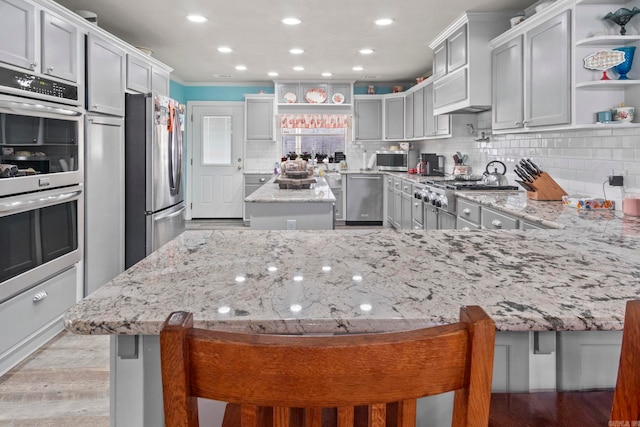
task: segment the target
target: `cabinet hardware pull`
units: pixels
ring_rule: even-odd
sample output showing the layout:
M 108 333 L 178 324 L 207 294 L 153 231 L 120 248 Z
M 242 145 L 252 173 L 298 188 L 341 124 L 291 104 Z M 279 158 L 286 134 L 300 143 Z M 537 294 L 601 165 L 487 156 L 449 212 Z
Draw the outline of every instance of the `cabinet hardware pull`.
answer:
M 260 178 L 259 180 L 260 182 L 264 182 L 267 180 L 264 178 Z
M 48 296 L 48 293 L 46 291 L 42 291 L 37 293 L 36 293 L 33 298 L 33 302 L 37 302 L 44 299 Z
M 470 209 L 468 208 L 466 208 L 462 210 L 463 214 L 468 215 L 470 215 Z
M 31 63 L 30 66 L 31 70 L 35 70 L 37 66 L 37 63 L 35 62 Z
M 414 203 L 414 206 L 417 207 L 419 206 L 419 203 Z
M 524 120 L 526 121 L 523 121 L 523 127 L 529 126 L 528 125 L 529 121 L 528 120 Z
M 497 228 L 501 228 L 502 226 L 502 225 L 501 221 L 500 221 L 496 219 L 494 219 L 491 224 L 495 227 Z
M 47 73 L 49 74 L 53 73 L 54 69 L 54 67 L 48 67 L 46 70 Z
M 522 125 L 522 123 L 517 121 L 513 124 L 517 127 L 523 126 Z

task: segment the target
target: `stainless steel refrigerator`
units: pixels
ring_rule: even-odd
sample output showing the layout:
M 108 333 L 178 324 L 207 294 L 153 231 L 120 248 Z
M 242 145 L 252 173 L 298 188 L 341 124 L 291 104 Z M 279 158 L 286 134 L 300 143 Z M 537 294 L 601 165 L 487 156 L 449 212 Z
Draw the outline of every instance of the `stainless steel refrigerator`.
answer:
M 125 116 L 125 268 L 128 268 L 168 242 L 184 231 L 186 208 L 184 202 L 183 129 L 184 106 L 169 98 L 155 93 L 148 94 L 126 94 Z

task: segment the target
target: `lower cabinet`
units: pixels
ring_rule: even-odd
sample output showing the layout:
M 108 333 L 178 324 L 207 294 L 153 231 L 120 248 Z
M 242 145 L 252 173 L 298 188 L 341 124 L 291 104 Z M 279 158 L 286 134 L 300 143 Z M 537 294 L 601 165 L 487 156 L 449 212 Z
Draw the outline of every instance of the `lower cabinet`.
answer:
M 265 183 L 270 180 L 273 175 L 271 174 L 244 174 L 244 195 L 243 200 L 250 195 Z M 244 208 L 243 211 L 244 211 L 243 218 L 245 225 L 249 225 L 250 219 L 250 209 L 251 203 L 243 203 Z
M 544 229 L 548 228 L 538 223 L 534 223 L 498 210 L 487 207 L 459 197 L 457 199 L 457 223 L 456 228 L 466 230 L 477 229 L 508 230 L 520 229 L 525 231 L 528 230 Z
M 57 334 L 63 329 L 62 316 L 76 301 L 78 278 L 78 269 L 74 266 L 22 293 L 0 304 L 0 369 L 0 375 L 5 373 L 23 359 Z
M 332 187 L 332 192 L 336 198 L 335 207 L 335 221 L 345 221 L 346 219 L 344 208 L 344 204 L 343 191 L 342 189 L 333 189 Z

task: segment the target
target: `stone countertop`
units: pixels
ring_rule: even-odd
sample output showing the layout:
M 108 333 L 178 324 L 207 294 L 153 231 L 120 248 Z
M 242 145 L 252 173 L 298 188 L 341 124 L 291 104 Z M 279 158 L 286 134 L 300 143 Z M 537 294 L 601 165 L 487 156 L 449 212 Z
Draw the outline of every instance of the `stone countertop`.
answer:
M 275 183 L 276 176 L 261 186 L 243 201 L 250 203 L 331 203 L 337 201 L 327 182 L 323 177 L 315 177 L 316 183 L 311 185 L 310 189 L 280 189 L 278 184 Z
M 618 330 L 622 329 L 625 302 L 640 295 L 640 224 L 635 221 L 625 233 L 620 226 L 592 233 L 585 230 L 496 231 L 397 231 L 393 230 L 285 231 L 264 231 L 246 230 L 206 231 L 188 230 L 71 308 L 64 317 L 65 327 L 72 332 L 82 334 L 158 334 L 166 315 L 175 310 L 193 311 L 197 325 L 209 328 L 270 333 L 333 333 L 390 331 L 458 321 L 459 306 L 480 304 L 495 321 L 499 331 L 564 330 Z

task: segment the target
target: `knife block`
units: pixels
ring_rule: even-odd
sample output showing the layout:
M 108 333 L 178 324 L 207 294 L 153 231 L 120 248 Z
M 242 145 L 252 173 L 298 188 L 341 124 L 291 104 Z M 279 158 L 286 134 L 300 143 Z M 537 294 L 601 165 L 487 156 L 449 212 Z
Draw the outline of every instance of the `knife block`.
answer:
M 561 201 L 563 196 L 568 194 L 546 173 L 542 172 L 535 180 L 533 183 L 528 183 L 528 185 L 536 191 L 527 191 L 527 197 L 530 199 L 542 201 Z

